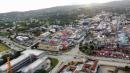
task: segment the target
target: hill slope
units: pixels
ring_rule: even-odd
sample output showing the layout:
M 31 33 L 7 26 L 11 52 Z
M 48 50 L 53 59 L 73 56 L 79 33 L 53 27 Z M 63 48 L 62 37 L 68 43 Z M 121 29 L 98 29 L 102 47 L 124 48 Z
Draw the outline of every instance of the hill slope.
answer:
M 101 10 L 109 7 L 110 8 L 130 8 L 130 3 L 129 5 L 130 1 L 128 0 L 125 0 L 121 1 L 114 1 L 109 3 L 101 4 L 93 4 L 92 6 L 88 7 L 84 5 L 80 5 L 68 6 L 64 6 L 54 7 L 46 9 L 35 10 L 31 11 L 21 12 L 16 12 L 4 13 L 0 14 L 0 20 L 9 21 L 23 20 L 33 18 L 43 19 L 52 18 L 60 19 L 65 17 L 66 18 L 73 18 L 77 16 L 77 15 L 84 14 L 90 15 L 101 11 Z

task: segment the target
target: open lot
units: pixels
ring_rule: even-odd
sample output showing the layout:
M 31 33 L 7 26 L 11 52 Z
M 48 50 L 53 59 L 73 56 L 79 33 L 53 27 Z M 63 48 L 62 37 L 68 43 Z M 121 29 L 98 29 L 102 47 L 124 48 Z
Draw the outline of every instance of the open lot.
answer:
M 100 70 L 101 68 L 100 73 L 127 73 L 127 72 L 117 68 L 118 67 L 110 66 L 102 66 L 101 65 Z

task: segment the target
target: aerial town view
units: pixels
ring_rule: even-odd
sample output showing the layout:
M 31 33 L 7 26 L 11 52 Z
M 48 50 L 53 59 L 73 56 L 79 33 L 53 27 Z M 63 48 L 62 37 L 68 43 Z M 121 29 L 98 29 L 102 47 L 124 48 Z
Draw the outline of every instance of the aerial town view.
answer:
M 0 73 L 130 73 L 130 0 L 46 0 L 0 0 Z

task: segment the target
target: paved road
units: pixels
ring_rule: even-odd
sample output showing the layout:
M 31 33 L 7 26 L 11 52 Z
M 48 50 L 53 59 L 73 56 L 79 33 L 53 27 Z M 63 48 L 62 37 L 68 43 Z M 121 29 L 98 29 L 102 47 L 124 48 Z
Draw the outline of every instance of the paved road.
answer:
M 128 63 L 122 63 L 118 62 L 106 61 L 101 61 L 100 59 L 99 64 L 100 65 L 101 65 L 114 66 L 121 67 L 130 66 Z
M 71 48 L 73 49 L 68 52 L 64 53 L 65 54 L 74 55 L 78 55 L 79 51 L 79 44 L 77 45 L 73 48 Z
M 23 50 L 22 48 L 26 49 L 26 47 L 18 44 L 19 43 L 16 43 L 12 41 L 7 38 L 3 37 L 0 36 L 0 40 L 2 40 L 2 41 L 7 43 L 4 43 L 12 49 L 20 51 Z M 19 46 L 19 47 L 18 48 L 18 46 Z M 20 47 L 21 47 L 21 48 L 20 49 Z

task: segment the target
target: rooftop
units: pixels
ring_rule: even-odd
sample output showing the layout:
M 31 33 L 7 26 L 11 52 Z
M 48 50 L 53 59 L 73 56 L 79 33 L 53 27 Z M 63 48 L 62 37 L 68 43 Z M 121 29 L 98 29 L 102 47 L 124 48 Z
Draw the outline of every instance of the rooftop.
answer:
M 34 50 L 30 49 L 28 50 L 26 50 L 21 53 L 24 54 L 32 54 L 36 56 L 38 56 L 42 54 L 43 54 L 43 51 L 39 50 L 32 49 Z

